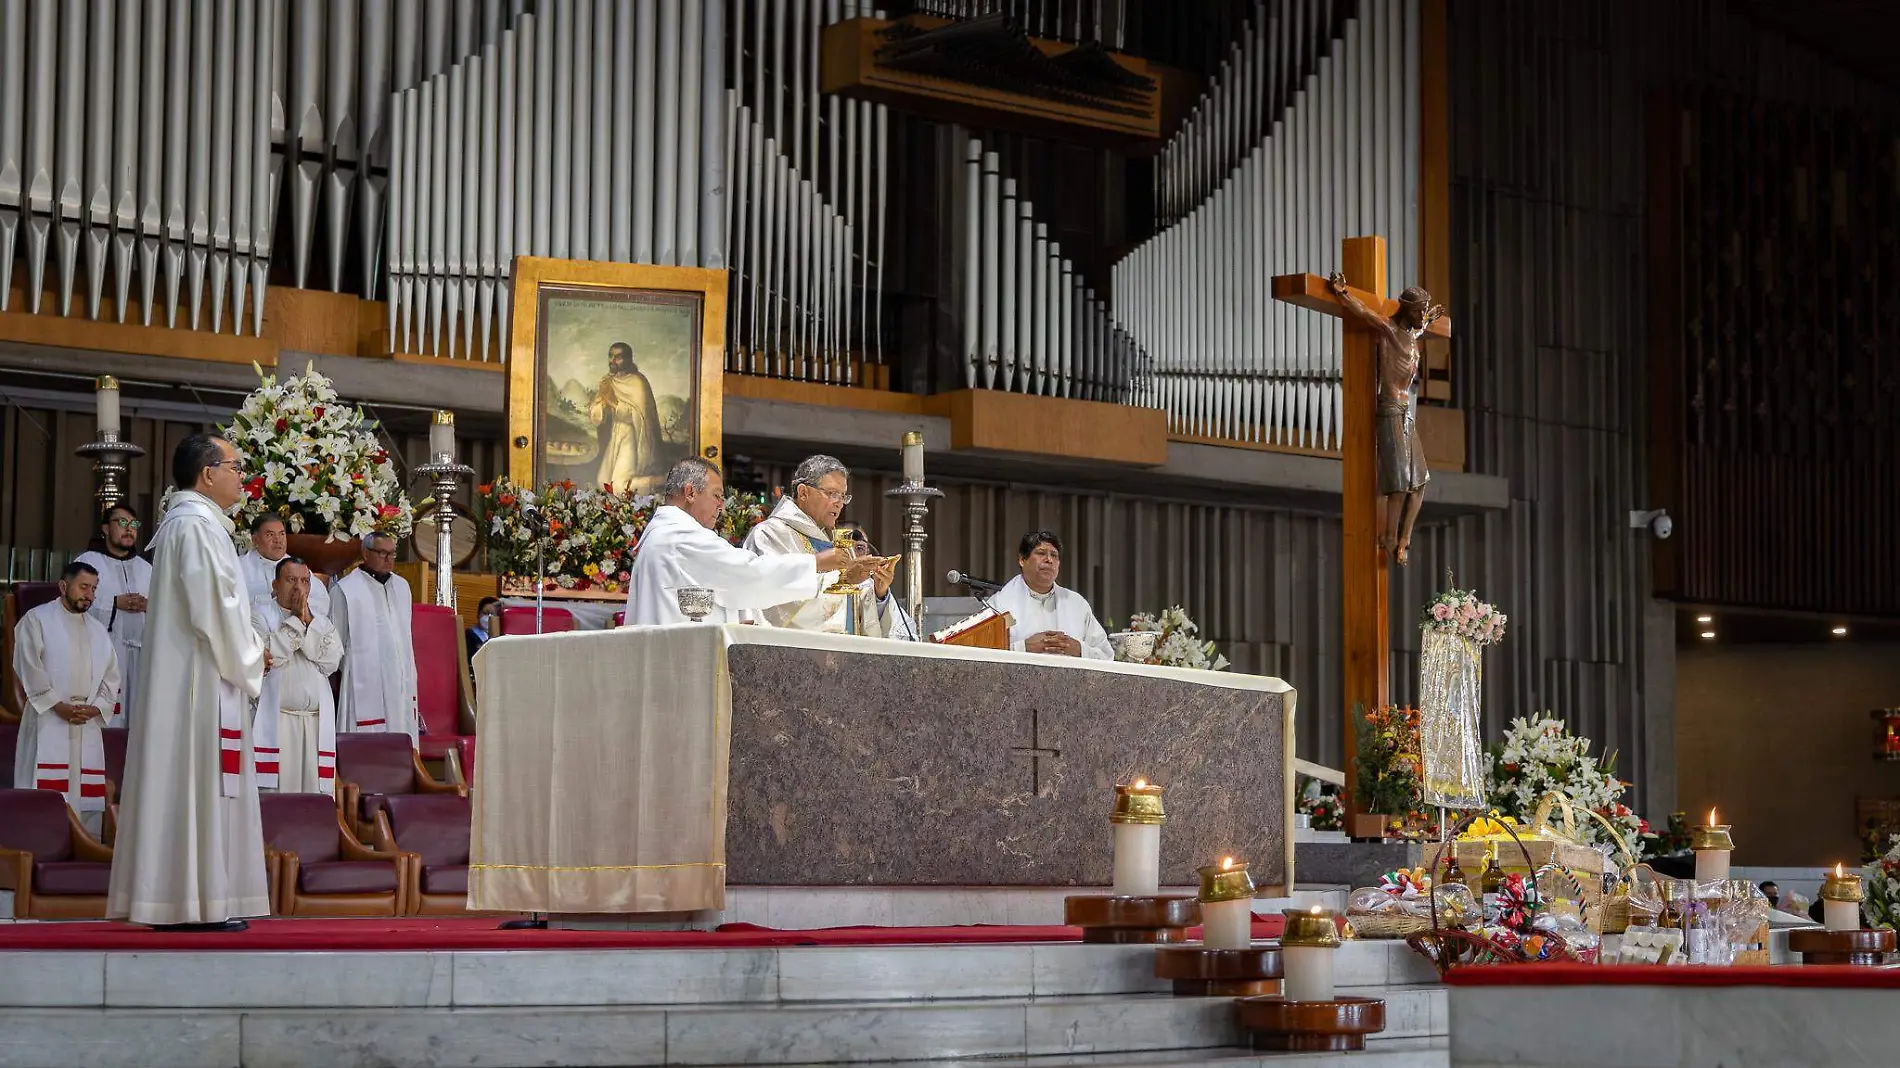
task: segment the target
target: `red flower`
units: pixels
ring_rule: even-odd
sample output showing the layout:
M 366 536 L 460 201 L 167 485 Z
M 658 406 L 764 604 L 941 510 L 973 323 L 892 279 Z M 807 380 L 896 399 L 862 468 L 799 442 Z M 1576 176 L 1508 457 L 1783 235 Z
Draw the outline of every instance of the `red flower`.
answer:
M 324 408 L 321 406 L 315 406 L 313 409 L 313 417 L 317 419 L 322 419 L 324 412 Z
M 399 514 L 399 510 L 396 506 L 387 504 L 378 505 L 378 513 L 380 517 L 387 518 L 393 518 Z
M 498 498 L 498 503 L 504 507 L 511 507 L 515 505 L 516 501 L 516 497 L 511 494 L 504 493 Z
M 612 482 L 602 483 L 602 492 L 611 496 L 614 492 Z
M 265 488 L 265 480 L 263 476 L 259 475 L 246 482 L 244 488 L 247 494 L 254 500 L 261 499 Z
M 489 495 L 493 490 L 493 483 L 488 483 L 478 486 L 478 492 L 483 495 Z
M 284 433 L 288 427 L 288 422 L 286 417 L 279 417 L 275 422 L 275 431 L 278 433 Z
M 372 455 L 372 462 L 378 465 L 384 464 L 388 462 L 388 454 L 385 450 L 380 449 Z

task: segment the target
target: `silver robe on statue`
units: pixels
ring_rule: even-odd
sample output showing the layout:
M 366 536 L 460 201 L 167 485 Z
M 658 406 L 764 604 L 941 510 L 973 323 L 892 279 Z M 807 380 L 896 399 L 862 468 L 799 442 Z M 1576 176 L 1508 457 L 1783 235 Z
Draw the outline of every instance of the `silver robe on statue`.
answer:
M 156 533 L 144 671 L 138 680 L 137 715 L 132 717 L 106 916 L 150 924 L 200 923 L 270 913 L 252 747 L 250 706 L 261 690 L 265 645 L 251 626 L 249 601 L 232 542 L 233 522 L 209 499 L 193 491 L 176 492 Z M 221 763 L 220 728 L 226 721 L 241 724 L 238 771 L 228 788 Z

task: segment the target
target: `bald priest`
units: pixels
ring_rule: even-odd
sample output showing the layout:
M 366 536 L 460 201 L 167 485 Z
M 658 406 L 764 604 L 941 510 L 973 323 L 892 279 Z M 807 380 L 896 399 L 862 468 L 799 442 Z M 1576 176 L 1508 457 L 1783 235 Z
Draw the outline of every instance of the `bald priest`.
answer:
M 715 608 L 705 621 L 713 623 L 742 622 L 762 608 L 813 598 L 824 586 L 825 572 L 843 570 L 849 563 L 848 555 L 833 547 L 817 553 L 759 556 L 727 542 L 714 529 L 724 502 L 724 482 L 716 466 L 694 456 L 673 464 L 661 488 L 662 503 L 646 526 L 637 545 L 624 619 L 626 626 L 643 626 L 689 622 L 677 603 L 676 591 L 684 586 L 714 589 Z

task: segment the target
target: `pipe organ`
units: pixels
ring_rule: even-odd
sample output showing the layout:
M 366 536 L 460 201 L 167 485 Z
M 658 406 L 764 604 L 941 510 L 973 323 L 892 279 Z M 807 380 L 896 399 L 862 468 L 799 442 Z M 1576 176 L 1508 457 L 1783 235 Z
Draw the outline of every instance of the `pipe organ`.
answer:
M 1332 31 L 1322 2 L 1255 4 L 1255 17 L 1229 61 L 1226 78 L 1214 84 L 1164 152 L 1155 195 L 1175 221 L 1117 263 L 1113 277 L 1113 316 L 1155 360 L 1153 389 L 1176 434 L 1331 451 L 1338 448 L 1341 409 L 1339 331 L 1331 319 L 1303 314 L 1270 298 L 1270 278 L 1276 274 L 1323 270 L 1335 261 L 1340 237 L 1374 232 L 1388 237 L 1390 286 L 1395 292 L 1418 275 L 1418 75 L 1419 0 L 1363 4 Z M 1313 59 L 1279 109 L 1251 117 L 1234 100 L 1270 107 L 1273 98 L 1230 93 L 1228 86 L 1292 80 L 1302 56 Z
M 1092 400 L 1141 404 L 1147 384 L 1146 355 L 1108 313 L 1108 309 L 1049 233 L 1048 223 L 1037 221 L 1031 200 L 1018 196 L 1016 180 L 1001 176 L 1000 155 L 976 139 L 968 140 L 964 177 L 958 184 L 963 203 L 964 232 L 960 244 L 964 388 L 982 388 Z

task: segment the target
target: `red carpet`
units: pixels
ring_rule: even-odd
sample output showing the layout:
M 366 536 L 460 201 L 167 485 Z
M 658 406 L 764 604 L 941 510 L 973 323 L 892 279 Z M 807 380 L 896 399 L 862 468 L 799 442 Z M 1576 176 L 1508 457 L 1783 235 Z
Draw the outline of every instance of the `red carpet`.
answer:
M 310 919 L 288 918 L 252 919 L 249 931 L 237 933 L 168 933 L 122 922 L 84 921 L 0 924 L 0 952 L 29 950 L 252 951 L 395 952 L 399 951 L 744 948 L 811 946 L 944 945 L 1079 941 L 1082 932 L 1074 927 L 983 925 L 935 927 L 853 927 L 807 930 L 782 930 L 732 923 L 712 932 L 630 932 L 624 931 L 498 930 L 501 917 Z M 1283 927 L 1282 917 L 1255 917 L 1254 937 L 1277 938 Z
M 1598 986 L 1714 987 L 1764 986 L 1785 987 L 1900 988 L 1900 969 L 1847 966 L 1687 966 L 1542 964 L 1480 966 L 1455 969 L 1446 981 L 1451 985 L 1479 987 L 1508 986 Z

